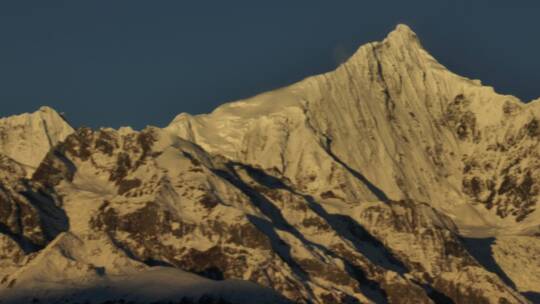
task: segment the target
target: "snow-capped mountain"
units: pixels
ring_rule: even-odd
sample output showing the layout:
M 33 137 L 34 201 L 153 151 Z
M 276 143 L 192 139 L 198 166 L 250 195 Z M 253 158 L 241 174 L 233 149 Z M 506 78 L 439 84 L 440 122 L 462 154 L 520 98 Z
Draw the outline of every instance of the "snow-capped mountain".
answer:
M 63 140 L 73 132 L 73 128 L 54 110 L 45 106 L 40 108 L 37 112 L 30 114 L 24 114 L 0 119 L 0 153 L 10 158 L 24 167 L 28 174 L 31 175 L 41 162 L 50 149 Z
M 51 108 L 0 120 L 0 281 L 0 301 L 25 303 L 29 301 L 63 302 L 110 301 L 201 303 L 526 303 L 540 300 L 540 213 L 536 208 L 540 191 L 540 106 L 537 100 L 526 104 L 514 97 L 500 94 L 476 81 L 453 74 L 426 52 L 416 35 L 406 25 L 399 25 L 384 41 L 366 44 L 334 71 L 306 79 L 284 88 L 225 105 L 206 115 L 179 114 L 166 128 L 74 130 Z

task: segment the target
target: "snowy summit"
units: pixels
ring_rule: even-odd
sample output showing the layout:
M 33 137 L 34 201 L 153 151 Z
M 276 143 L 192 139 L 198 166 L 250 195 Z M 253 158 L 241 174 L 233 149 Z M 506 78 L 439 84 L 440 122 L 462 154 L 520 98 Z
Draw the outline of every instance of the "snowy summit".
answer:
M 537 207 L 540 193 L 540 103 L 524 103 L 512 96 L 498 94 L 490 87 L 450 72 L 425 50 L 416 34 L 407 25 L 399 25 L 382 41 L 365 44 L 336 70 L 308 78 L 287 87 L 223 105 L 206 115 L 179 114 L 166 128 L 75 130 L 58 114 L 47 106 L 34 113 L 0 119 L 0 303 L 104 303 L 170 303 L 422 303 L 532 303 L 540 301 L 540 212 Z

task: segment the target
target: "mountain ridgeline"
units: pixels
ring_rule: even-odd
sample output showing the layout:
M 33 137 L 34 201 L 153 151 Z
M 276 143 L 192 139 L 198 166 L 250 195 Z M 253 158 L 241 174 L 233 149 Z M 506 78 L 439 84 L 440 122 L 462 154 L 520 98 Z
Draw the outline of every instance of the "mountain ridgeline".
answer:
M 540 303 L 540 213 L 537 208 L 540 192 L 540 101 L 524 103 L 515 97 L 496 93 L 492 88 L 450 72 L 425 51 L 415 33 L 405 25 L 399 25 L 383 41 L 366 44 L 334 71 L 308 78 L 287 87 L 223 105 L 206 115 L 179 114 L 166 128 L 148 127 L 140 132 L 129 128 L 73 129 L 57 112 L 44 106 L 36 112 L 0 119 L 0 303 L 295 303 Z

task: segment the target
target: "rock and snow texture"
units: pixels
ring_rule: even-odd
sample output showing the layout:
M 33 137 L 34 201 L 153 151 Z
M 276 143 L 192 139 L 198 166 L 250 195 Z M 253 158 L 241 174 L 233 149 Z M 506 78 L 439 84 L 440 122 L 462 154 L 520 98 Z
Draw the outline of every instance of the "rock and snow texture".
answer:
M 63 233 L 26 266 L 15 272 L 12 276 L 18 287 L 6 290 L 2 296 L 3 300 L 9 303 L 30 303 L 38 301 L 42 303 L 103 303 L 109 301 L 140 303 L 220 303 L 247 303 L 253 298 L 261 299 L 257 303 L 287 303 L 286 299 L 269 289 L 242 280 L 229 280 L 218 282 L 176 269 L 168 267 L 151 267 L 129 258 L 109 241 L 101 237 L 83 240 L 70 233 Z
M 37 112 L 0 120 L 2 140 L 0 154 L 0 299 L 9 302 L 36 300 L 55 302 L 114 301 L 200 303 L 480 303 L 526 303 L 540 300 L 540 213 L 536 210 L 540 187 L 540 103 L 524 103 L 448 71 L 424 50 L 416 36 L 407 26 L 399 25 L 385 40 L 362 46 L 349 60 L 334 71 L 309 78 L 288 87 L 224 105 L 207 115 L 180 114 L 167 128 L 148 127 L 143 131 L 82 128 L 74 131 L 56 112 L 46 107 Z
M 415 34 L 406 26 L 400 25 L 383 41 L 364 45 L 345 63 L 334 71 L 307 79 L 283 89 L 263 94 L 247 100 L 223 105 L 210 114 L 197 116 L 179 115 L 167 129 L 198 144 L 206 150 L 265 168 L 274 168 L 297 183 L 309 188 L 331 187 L 343 193 L 344 200 L 367 199 L 371 193 L 376 193 L 375 199 L 388 198 L 396 200 L 408 198 L 429 203 L 450 214 L 457 214 L 463 211 L 469 215 L 458 219 L 463 227 L 485 222 L 494 229 L 515 226 L 515 221 L 522 222 L 519 228 L 538 230 L 538 214 L 533 206 L 539 190 L 533 185 L 539 170 L 535 170 L 539 127 L 537 120 L 540 109 L 539 103 L 524 104 L 512 96 L 501 95 L 475 81 L 453 74 L 438 63 L 424 50 Z M 352 187 L 359 179 L 364 181 L 365 191 Z M 350 174 L 333 171 L 331 165 L 346 169 Z M 339 189 L 339 183 L 346 183 L 345 190 Z
M 55 111 L 48 107 L 42 107 L 36 112 L 31 114 L 27 113 L 6 118 L 0 119 L 0 154 L 8 157 L 25 167 L 29 175 L 38 167 L 42 160 L 52 147 L 64 140 L 67 136 L 73 132 L 72 127 Z

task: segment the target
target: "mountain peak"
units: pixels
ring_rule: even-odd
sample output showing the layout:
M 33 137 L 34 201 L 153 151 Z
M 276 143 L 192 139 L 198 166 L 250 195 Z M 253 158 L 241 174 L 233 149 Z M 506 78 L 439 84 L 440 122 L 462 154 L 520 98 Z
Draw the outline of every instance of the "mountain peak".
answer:
M 416 33 L 408 26 L 404 24 L 398 24 L 393 30 L 388 33 L 384 39 L 362 45 L 349 59 L 345 64 L 352 65 L 363 64 L 367 62 L 372 62 L 381 60 L 383 58 L 389 59 L 395 63 L 395 66 L 399 66 L 406 62 L 415 62 L 417 63 L 423 61 L 424 53 L 419 51 L 424 49 Z M 394 72 L 390 77 L 397 75 Z
M 41 106 L 39 109 L 40 112 L 59 113 L 56 110 L 48 106 Z
M 420 46 L 418 37 L 414 31 L 408 26 L 404 24 L 398 24 L 393 31 L 391 31 L 383 41 L 391 44 L 392 45 L 404 46 L 408 47 L 415 46 Z
M 390 34 L 396 34 L 408 36 L 416 36 L 416 34 L 408 25 L 404 24 L 397 24 L 395 28 Z
M 64 115 L 64 114 L 65 113 L 56 111 L 55 109 L 48 106 L 41 106 L 38 111 L 35 112 L 31 114 L 35 116 L 39 113 L 41 115 L 39 115 L 41 119 L 53 121 L 58 124 L 58 123 L 62 125 L 67 125 L 70 129 L 72 128 L 69 122 Z
M 28 174 L 32 173 L 52 147 L 72 133 L 73 129 L 58 112 L 50 107 L 43 106 L 33 113 L 26 113 L 19 115 L 15 115 L 0 119 L 0 153 L 9 157 L 26 167 Z

